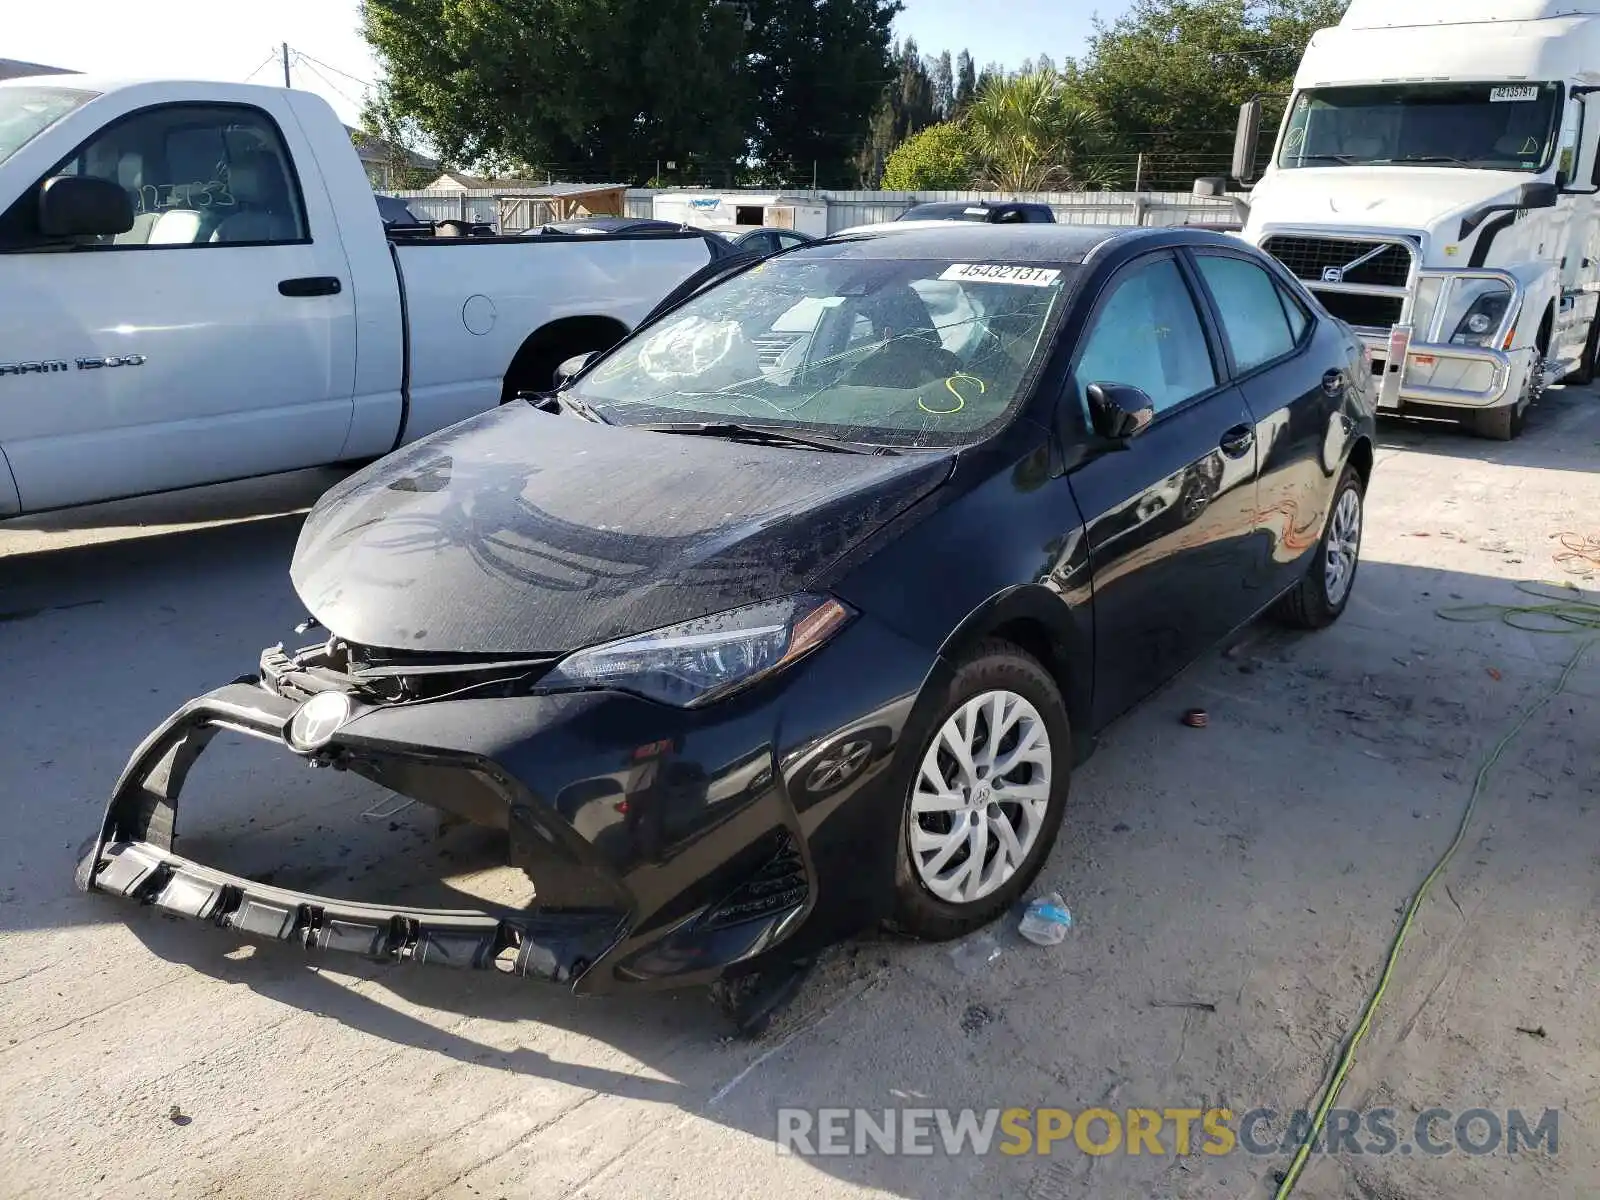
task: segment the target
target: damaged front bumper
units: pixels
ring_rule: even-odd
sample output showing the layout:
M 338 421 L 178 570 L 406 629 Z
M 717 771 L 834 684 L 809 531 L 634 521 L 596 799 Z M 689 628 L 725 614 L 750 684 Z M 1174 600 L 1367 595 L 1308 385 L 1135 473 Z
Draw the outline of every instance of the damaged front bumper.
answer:
M 144 740 L 113 790 L 99 833 L 84 847 L 77 873 L 78 886 L 130 899 L 245 935 L 299 944 L 309 949 L 351 953 L 378 960 L 404 961 L 472 969 L 491 969 L 557 983 L 575 982 L 619 940 L 625 930 L 623 911 L 530 911 L 512 916 L 473 910 L 410 909 L 321 897 L 264 884 L 190 861 L 172 852 L 178 797 L 191 766 L 220 729 L 281 742 L 299 704 L 241 679 L 189 702 Z

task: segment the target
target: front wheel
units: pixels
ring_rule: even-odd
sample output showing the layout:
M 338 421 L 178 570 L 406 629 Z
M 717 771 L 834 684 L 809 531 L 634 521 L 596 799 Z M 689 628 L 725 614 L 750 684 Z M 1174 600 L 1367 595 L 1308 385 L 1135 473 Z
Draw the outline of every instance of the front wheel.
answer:
M 1008 642 L 987 641 L 959 667 L 926 728 L 911 736 L 919 751 L 903 793 L 904 807 L 896 862 L 894 930 L 919 938 L 941 940 L 958 937 L 995 919 L 1011 906 L 1038 875 L 1058 833 L 1067 798 L 1071 758 L 1069 725 L 1060 692 L 1053 678 L 1038 662 Z
M 1471 420 L 1472 430 L 1477 436 L 1491 440 L 1510 441 L 1519 436 L 1525 426 L 1526 402 L 1520 402 L 1515 405 L 1490 409 L 1474 414 Z
M 1332 624 L 1344 611 L 1352 592 L 1358 567 L 1364 516 L 1364 493 L 1360 477 L 1352 468 L 1346 467 L 1339 481 L 1326 526 L 1316 554 L 1303 579 L 1274 606 L 1271 614 L 1284 624 L 1306 630 L 1320 629 Z

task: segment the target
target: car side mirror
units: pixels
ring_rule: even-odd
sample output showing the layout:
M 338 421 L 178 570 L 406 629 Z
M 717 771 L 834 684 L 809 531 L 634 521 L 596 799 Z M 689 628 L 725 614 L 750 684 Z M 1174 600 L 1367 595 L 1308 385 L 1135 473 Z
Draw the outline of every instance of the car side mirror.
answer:
M 116 235 L 129 231 L 134 225 L 134 212 L 127 192 L 114 181 L 88 176 L 55 176 L 45 180 L 40 188 L 38 213 L 40 233 L 49 238 L 69 238 Z
M 554 378 L 556 388 L 563 387 L 586 368 L 601 352 L 591 351 L 567 358 L 556 369 Z
M 1114 383 L 1092 383 L 1085 391 L 1094 432 L 1109 441 L 1125 442 L 1141 433 L 1154 419 L 1155 409 L 1153 400 L 1138 387 Z

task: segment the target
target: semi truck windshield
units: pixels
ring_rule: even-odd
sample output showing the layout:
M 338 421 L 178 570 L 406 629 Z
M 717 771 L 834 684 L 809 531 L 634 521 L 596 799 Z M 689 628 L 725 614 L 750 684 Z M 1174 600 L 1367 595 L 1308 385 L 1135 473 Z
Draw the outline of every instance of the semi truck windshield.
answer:
M 1294 99 L 1277 165 L 1284 168 L 1370 164 L 1406 164 L 1536 172 L 1548 166 L 1558 131 L 1560 83 L 1451 82 L 1315 88 L 1299 92 Z

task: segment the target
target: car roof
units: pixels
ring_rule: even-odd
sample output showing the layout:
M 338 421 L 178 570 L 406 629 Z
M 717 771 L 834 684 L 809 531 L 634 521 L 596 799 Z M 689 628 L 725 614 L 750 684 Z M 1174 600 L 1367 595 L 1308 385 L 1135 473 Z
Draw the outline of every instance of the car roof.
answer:
M 1082 262 L 1096 249 L 1114 244 L 1147 241 L 1152 245 L 1218 245 L 1238 248 L 1241 240 L 1226 234 L 1187 229 L 1181 226 L 1154 227 L 1033 223 L 1009 225 L 939 221 L 907 221 L 854 227 L 790 252 L 803 255 L 810 248 L 850 243 L 853 256 L 873 258 L 937 258 L 1032 260 L 1047 262 Z

